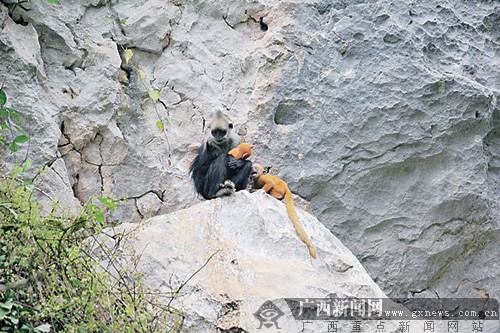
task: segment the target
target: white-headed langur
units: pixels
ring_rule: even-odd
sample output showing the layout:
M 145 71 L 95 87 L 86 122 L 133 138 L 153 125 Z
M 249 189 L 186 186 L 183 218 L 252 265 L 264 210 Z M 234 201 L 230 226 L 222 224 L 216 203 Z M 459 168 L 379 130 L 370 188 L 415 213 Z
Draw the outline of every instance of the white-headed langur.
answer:
M 190 171 L 196 190 L 203 198 L 209 199 L 232 194 L 247 187 L 252 169 L 252 165 L 251 161 L 244 159 L 237 159 L 227 153 L 238 145 L 242 139 L 233 131 L 233 125 L 229 120 L 222 112 L 218 111 L 215 116 L 206 132 L 206 136 L 202 143 L 198 149 L 198 154 L 191 164 Z

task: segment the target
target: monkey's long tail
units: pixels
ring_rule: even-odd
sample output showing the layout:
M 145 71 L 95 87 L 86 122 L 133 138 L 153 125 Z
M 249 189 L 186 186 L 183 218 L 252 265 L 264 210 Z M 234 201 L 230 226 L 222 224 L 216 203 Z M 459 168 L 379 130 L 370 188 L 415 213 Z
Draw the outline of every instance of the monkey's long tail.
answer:
M 296 231 L 300 238 L 306 245 L 312 258 L 316 259 L 316 253 L 311 240 L 304 230 L 300 221 L 299 220 L 295 210 L 294 205 L 293 199 L 291 191 L 288 188 L 285 195 L 285 203 L 289 217 L 295 227 Z

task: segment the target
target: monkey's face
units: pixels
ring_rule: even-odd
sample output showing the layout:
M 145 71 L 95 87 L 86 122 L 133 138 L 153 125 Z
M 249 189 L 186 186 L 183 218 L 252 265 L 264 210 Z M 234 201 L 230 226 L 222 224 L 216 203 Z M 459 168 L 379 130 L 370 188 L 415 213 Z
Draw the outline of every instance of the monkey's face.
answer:
M 258 178 L 265 173 L 265 170 L 263 166 L 259 164 L 256 163 L 252 165 L 252 172 L 251 174 L 252 178 L 256 179 Z
M 215 129 L 211 129 L 211 134 L 214 139 L 219 142 L 223 141 L 225 138 L 227 134 L 227 130 L 223 128 L 213 128 Z
M 209 141 L 214 141 L 218 144 L 223 143 L 230 139 L 232 133 L 233 125 L 223 113 L 219 111 L 215 116 L 209 127 L 209 133 L 211 140 Z

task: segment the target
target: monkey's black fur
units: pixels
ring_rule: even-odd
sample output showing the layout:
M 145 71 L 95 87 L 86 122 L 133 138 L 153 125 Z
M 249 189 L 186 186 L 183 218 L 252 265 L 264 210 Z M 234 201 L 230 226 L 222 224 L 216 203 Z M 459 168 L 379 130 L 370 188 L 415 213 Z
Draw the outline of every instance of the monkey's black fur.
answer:
M 252 171 L 252 162 L 247 160 L 240 159 L 236 159 L 232 156 L 228 155 L 228 167 L 229 175 L 228 179 L 232 181 L 235 185 L 236 191 L 246 189 L 249 183 L 250 179 L 250 175 Z
M 228 123 L 224 115 L 218 113 L 211 126 L 208 139 L 204 140 L 202 144 L 198 149 L 198 154 L 190 166 L 190 171 L 196 190 L 204 199 L 211 199 L 219 196 L 231 194 L 234 191 L 223 187 L 222 185 L 226 180 L 230 180 L 234 183 L 236 191 L 244 189 L 247 187 L 252 169 L 252 162 L 245 160 L 238 160 L 226 154 L 232 149 L 237 146 L 239 137 L 232 132 L 232 124 Z

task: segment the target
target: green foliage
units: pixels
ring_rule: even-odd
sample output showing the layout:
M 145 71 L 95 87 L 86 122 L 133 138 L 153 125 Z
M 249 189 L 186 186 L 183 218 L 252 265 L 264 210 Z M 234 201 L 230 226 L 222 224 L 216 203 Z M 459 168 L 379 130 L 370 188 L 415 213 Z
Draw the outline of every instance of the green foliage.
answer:
M 6 104 L 7 100 L 7 98 L 6 93 L 2 90 L 0 88 L 0 106 L 2 107 Z
M 4 90 L 0 87 L 0 146 L 8 146 L 9 150 L 14 153 L 19 150 L 19 144 L 25 143 L 29 141 L 29 136 L 22 127 L 23 123 L 18 113 L 13 109 L 7 106 L 7 96 Z
M 158 120 L 156 124 L 159 131 L 162 132 L 164 131 L 164 122 L 160 120 Z
M 127 25 L 126 20 L 120 19 L 113 19 L 113 17 L 109 16 L 105 16 L 103 22 L 107 25 L 112 23 L 115 22 L 122 25 L 126 26 Z
M 113 209 L 117 206 L 114 200 L 107 198 L 96 199 L 107 208 L 99 208 L 97 204 L 89 203 L 80 215 L 74 218 L 53 216 L 44 217 L 39 214 L 40 208 L 32 198 L 32 191 L 11 178 L 0 178 L 0 332 L 125 332 L 177 332 L 182 322 L 182 317 L 171 312 L 165 307 L 158 304 L 158 297 L 152 294 L 142 283 L 142 276 L 135 269 L 140 258 L 130 250 L 122 248 L 125 236 L 119 234 L 112 237 L 103 236 L 103 231 L 106 226 L 103 209 Z
M 115 200 L 105 197 L 98 197 L 97 199 L 102 203 L 103 203 L 106 208 L 112 211 L 114 211 L 116 208 L 116 204 Z
M 14 292 L 10 291 L 6 293 L 6 297 L 4 301 L 0 301 L 0 321 L 3 325 L 0 329 L 1 332 L 11 332 L 9 331 L 41 333 L 50 332 L 51 325 L 47 324 L 41 324 L 35 327 L 30 324 L 25 323 L 19 328 L 18 328 L 20 320 L 19 317 L 28 316 L 33 315 L 33 310 L 28 307 L 18 304 L 14 302 Z
M 146 102 L 151 101 L 153 102 L 154 109 L 156 113 L 158 119 L 156 123 L 156 126 L 160 133 L 164 133 L 166 139 L 168 144 L 168 139 L 166 135 L 165 120 L 169 124 L 173 124 L 169 117 L 167 117 L 163 120 L 158 109 L 157 104 L 160 100 L 161 96 L 161 90 L 157 89 L 151 89 L 148 84 L 146 78 L 146 74 L 136 65 L 131 61 L 134 54 L 132 50 L 128 48 L 124 50 L 124 56 L 125 64 L 138 73 L 140 81 L 144 87 L 147 93 L 147 96 L 144 102 L 143 106 L 143 110 L 145 110 Z
M 148 91 L 149 96 L 153 101 L 154 104 L 156 104 L 160 98 L 161 96 L 161 91 L 159 90 L 152 90 Z
M 124 53 L 125 59 L 125 63 L 128 65 L 133 55 L 133 51 L 130 49 L 126 49 Z

